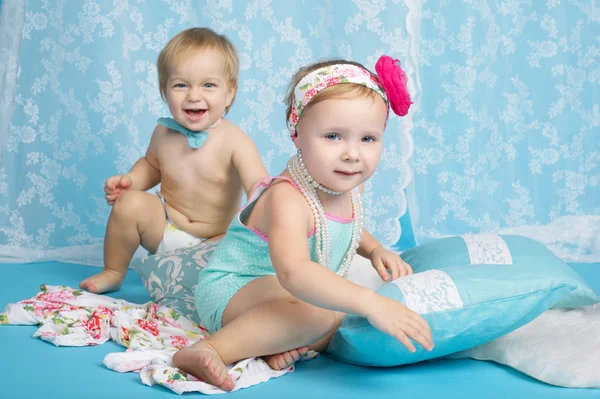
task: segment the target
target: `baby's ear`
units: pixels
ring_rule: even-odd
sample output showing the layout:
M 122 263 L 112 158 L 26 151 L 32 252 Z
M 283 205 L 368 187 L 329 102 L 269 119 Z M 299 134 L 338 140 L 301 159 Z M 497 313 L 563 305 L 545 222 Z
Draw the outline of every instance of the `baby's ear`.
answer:
M 237 88 L 233 87 L 231 88 L 229 88 L 226 101 L 226 107 L 229 107 L 231 104 L 235 95 Z

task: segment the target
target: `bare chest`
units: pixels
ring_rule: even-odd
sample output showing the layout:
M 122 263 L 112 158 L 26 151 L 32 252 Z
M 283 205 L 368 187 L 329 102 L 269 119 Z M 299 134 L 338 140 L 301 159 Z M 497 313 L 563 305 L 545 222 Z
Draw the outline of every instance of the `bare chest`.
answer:
M 161 183 L 178 186 L 183 184 L 187 185 L 192 184 L 196 185 L 203 182 L 210 184 L 224 184 L 229 180 L 231 171 L 230 160 L 226 153 L 227 149 L 217 140 L 210 138 L 198 149 L 190 148 L 184 135 L 177 133 L 170 133 L 165 137 L 157 151 L 157 156 L 161 173 Z

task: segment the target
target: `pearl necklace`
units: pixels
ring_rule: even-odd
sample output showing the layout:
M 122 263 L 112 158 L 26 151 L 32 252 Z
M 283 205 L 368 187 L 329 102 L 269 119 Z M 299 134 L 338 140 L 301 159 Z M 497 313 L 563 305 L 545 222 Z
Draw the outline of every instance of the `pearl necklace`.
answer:
M 330 248 L 330 237 L 329 228 L 324 209 L 321 203 L 316 190 L 318 188 L 326 192 L 321 187 L 331 191 L 333 195 L 341 194 L 325 187 L 315 181 L 306 169 L 300 151 L 294 156 L 288 161 L 287 168 L 292 178 L 296 183 L 309 205 L 313 214 L 316 229 L 315 236 L 315 245 L 318 263 L 330 269 L 330 259 L 331 255 Z M 351 198 L 354 216 L 354 221 L 352 239 L 348 250 L 336 274 L 346 278 L 353 258 L 359 245 L 362 234 L 362 230 L 364 218 L 361 193 L 358 186 L 351 191 Z

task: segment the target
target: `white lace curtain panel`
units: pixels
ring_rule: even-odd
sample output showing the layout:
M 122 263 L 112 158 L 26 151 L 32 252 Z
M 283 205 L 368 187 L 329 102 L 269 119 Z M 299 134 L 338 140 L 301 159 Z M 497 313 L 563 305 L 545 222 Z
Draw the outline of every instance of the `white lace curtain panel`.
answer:
M 155 60 L 162 46 L 177 32 L 191 26 L 207 26 L 227 35 L 237 47 L 241 58 L 240 88 L 229 118 L 247 132 L 257 144 L 270 174 L 279 173 L 295 150 L 286 133 L 283 98 L 290 77 L 298 67 L 319 59 L 337 57 L 359 61 L 371 69 L 383 52 L 402 61 L 414 102 L 408 117 L 390 119 L 380 167 L 365 189 L 366 227 L 385 245 L 401 248 L 443 236 L 484 232 L 524 234 L 540 241 L 568 261 L 600 262 L 600 43 L 600 20 L 597 5 L 582 1 L 491 2 L 396 0 L 313 0 L 265 1 L 171 0 L 167 1 L 35 0 L 5 0 L 1 2 L 0 29 L 0 263 L 51 260 L 101 265 L 104 230 L 110 209 L 104 201 L 102 186 L 108 176 L 127 171 L 145 150 L 157 118 L 169 115 L 157 88 Z

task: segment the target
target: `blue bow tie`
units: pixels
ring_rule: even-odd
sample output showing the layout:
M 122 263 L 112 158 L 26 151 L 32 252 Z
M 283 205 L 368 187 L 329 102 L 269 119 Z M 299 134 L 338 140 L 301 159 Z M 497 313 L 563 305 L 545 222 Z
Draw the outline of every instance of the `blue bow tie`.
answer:
M 209 135 L 203 131 L 192 131 L 186 128 L 180 124 L 172 118 L 159 118 L 157 123 L 166 127 L 173 130 L 177 131 L 181 133 L 187 137 L 188 145 L 192 148 L 196 149 L 203 145 L 207 139 Z

